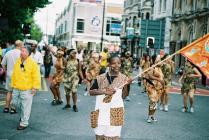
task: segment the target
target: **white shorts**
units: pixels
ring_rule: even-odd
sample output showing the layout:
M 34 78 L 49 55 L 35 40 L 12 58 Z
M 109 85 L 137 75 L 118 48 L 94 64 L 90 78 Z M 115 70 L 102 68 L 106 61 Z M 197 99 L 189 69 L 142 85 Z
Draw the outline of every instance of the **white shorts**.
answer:
M 120 138 L 122 126 L 110 126 L 98 125 L 98 127 L 94 128 L 94 131 L 96 135 L 101 135 L 99 136 L 103 135 L 109 137 L 114 137 L 119 136 Z

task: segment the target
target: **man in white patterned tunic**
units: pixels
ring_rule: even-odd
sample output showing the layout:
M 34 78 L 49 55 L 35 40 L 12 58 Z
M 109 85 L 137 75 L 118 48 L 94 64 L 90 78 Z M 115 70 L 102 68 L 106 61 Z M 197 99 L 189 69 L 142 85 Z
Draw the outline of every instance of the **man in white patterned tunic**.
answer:
M 122 91 L 123 85 L 131 83 L 131 79 L 120 73 L 120 69 L 121 65 L 120 59 L 118 57 L 114 57 L 112 58 L 111 58 L 109 63 L 110 71 L 106 73 L 100 75 L 95 79 L 93 84 L 90 90 L 90 95 L 92 96 L 96 96 L 96 102 L 95 111 L 91 112 L 91 125 L 95 132 L 96 136 L 96 140 L 119 140 L 120 138 L 121 130 L 122 126 L 124 123 L 124 106 L 122 96 Z

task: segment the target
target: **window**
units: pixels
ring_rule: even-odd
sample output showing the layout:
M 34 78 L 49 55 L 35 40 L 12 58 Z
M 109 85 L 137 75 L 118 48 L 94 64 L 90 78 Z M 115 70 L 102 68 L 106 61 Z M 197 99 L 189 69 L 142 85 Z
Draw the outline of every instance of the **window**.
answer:
M 56 28 L 56 35 L 59 35 L 59 28 Z
M 203 8 L 207 8 L 208 4 L 207 6 L 207 0 L 203 0 Z
M 150 48 L 154 48 L 154 38 L 150 37 L 148 37 L 147 40 L 147 44 Z
M 165 13 L 166 9 L 166 2 L 168 1 L 164 0 L 163 6 L 163 10 Z
M 209 1 L 207 1 L 207 8 L 209 8 Z
M 121 21 L 120 21 L 116 19 L 112 18 L 107 20 L 106 31 L 106 35 L 115 36 L 120 36 L 121 28 Z
M 84 33 L 84 19 L 77 19 L 77 33 Z
M 63 32 L 63 24 L 61 24 L 60 30 L 60 34 L 64 33 Z
M 61 26 L 59 26 L 58 31 L 59 36 L 61 33 Z
M 133 3 L 133 0 L 130 0 L 130 5 L 134 4 Z
M 126 17 L 125 22 L 125 30 L 128 26 L 128 19 Z
M 187 3 L 188 5 L 192 5 L 193 4 L 193 0 L 189 0 Z
M 161 10 L 162 0 L 160 0 L 159 5 L 159 10 L 158 10 L 160 14 Z
M 133 21 L 133 23 L 134 29 L 137 25 L 137 17 L 134 16 Z
M 67 32 L 67 21 L 65 21 L 65 32 Z
M 142 13 L 141 18 L 142 19 L 144 19 L 144 13 Z
M 190 44 L 193 40 L 193 30 L 190 30 L 189 35 L 189 42 Z
M 150 18 L 150 13 L 146 13 L 146 20 L 149 20 Z
M 208 33 L 207 28 L 207 23 L 206 21 L 204 25 L 202 25 L 201 29 L 202 27 L 202 30 L 201 33 L 202 31 L 201 36 L 207 35 L 206 34 Z
M 177 1 L 173 1 L 177 3 L 175 5 L 176 9 L 181 9 L 181 2 L 183 1 L 179 0 L 175 0 Z
M 110 20 L 107 20 L 106 33 L 106 35 L 109 35 L 110 33 Z
M 126 5 L 126 7 L 129 7 L 130 5 L 130 1 L 129 0 L 125 1 L 127 2 Z

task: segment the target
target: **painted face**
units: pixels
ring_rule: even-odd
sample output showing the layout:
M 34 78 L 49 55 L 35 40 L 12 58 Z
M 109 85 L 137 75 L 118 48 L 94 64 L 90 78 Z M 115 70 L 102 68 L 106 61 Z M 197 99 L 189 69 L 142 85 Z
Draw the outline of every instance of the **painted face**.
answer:
M 116 57 L 115 59 L 114 57 L 110 63 L 110 67 L 113 72 L 119 72 L 120 71 L 121 63 L 120 59 Z

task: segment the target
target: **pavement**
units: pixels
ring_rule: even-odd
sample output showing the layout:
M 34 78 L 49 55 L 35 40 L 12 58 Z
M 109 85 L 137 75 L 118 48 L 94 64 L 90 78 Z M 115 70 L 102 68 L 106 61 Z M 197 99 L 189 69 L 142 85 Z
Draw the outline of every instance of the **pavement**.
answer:
M 5 85 L 1 84 L 0 85 L 0 106 L 5 104 L 5 99 L 7 92 L 6 88 L 5 90 Z
M 181 113 L 182 101 L 182 96 L 178 94 L 178 91 L 174 91 L 170 93 L 169 112 L 157 111 L 156 116 L 159 122 L 150 124 L 146 123 L 148 103 L 148 99 L 147 95 L 141 93 L 141 89 L 135 82 L 131 87 L 130 95 L 131 101 L 129 102 L 125 101 L 125 124 L 122 130 L 121 137 L 122 140 L 209 140 L 209 110 L 208 106 L 209 98 L 209 92 L 207 92 L 207 96 L 199 95 L 195 95 L 195 113 Z M 95 101 L 95 97 L 88 96 L 84 96 L 85 85 L 81 85 L 78 90 L 78 107 L 79 111 L 76 113 L 71 110 L 62 110 L 65 104 L 57 106 L 53 106 L 50 104 L 53 98 L 48 86 L 48 82 L 46 79 L 46 88 L 38 92 L 34 98 L 33 103 L 29 127 L 25 130 L 21 131 L 16 130 L 19 118 L 17 114 L 12 115 L 0 112 L 0 140 L 46 140 L 95 140 L 94 131 L 90 127 L 89 113 L 94 109 Z M 64 99 L 63 85 L 61 87 L 62 98 Z M 4 106 L 0 105 L 0 110 L 2 110 Z

